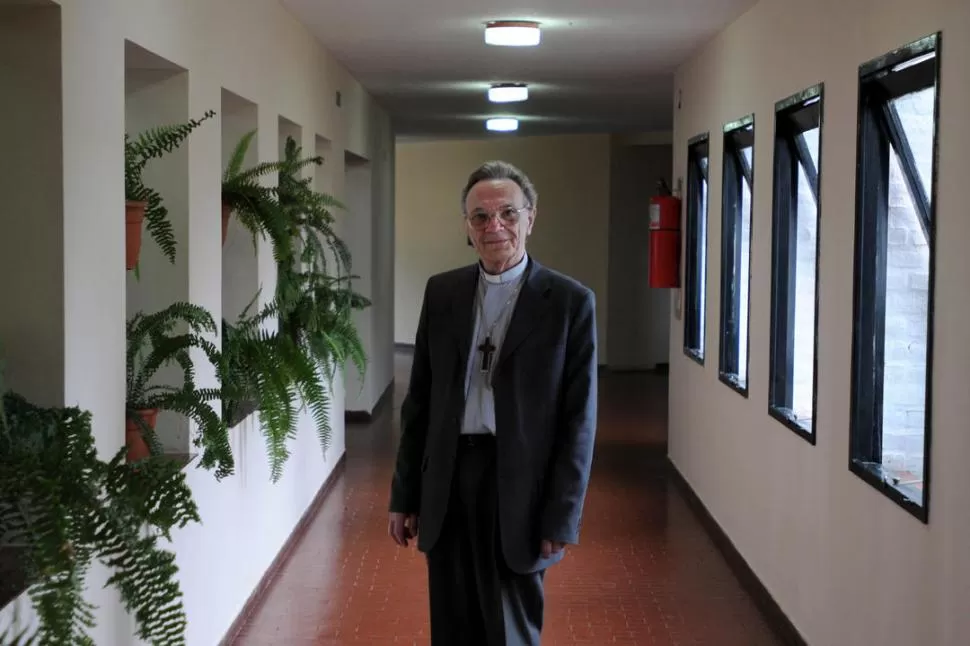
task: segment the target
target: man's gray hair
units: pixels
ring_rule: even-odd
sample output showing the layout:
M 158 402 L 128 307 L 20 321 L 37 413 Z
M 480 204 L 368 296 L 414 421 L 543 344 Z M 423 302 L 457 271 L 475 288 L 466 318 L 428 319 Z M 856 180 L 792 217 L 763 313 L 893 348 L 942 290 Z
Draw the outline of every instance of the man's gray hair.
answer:
M 461 212 L 465 214 L 466 202 L 469 193 L 476 184 L 482 181 L 507 179 L 516 183 L 522 191 L 527 201 L 527 206 L 535 208 L 538 198 L 537 192 L 531 181 L 525 173 L 510 163 L 498 160 L 486 162 L 471 173 L 461 195 Z

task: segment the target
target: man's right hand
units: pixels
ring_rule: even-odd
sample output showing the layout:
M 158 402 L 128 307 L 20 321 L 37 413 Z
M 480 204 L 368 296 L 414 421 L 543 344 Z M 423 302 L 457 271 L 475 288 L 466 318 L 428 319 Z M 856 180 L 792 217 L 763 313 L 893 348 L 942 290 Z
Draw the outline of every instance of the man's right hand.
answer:
M 389 518 L 388 533 L 399 546 L 407 547 L 409 539 L 413 539 L 417 537 L 418 529 L 418 516 L 415 514 L 407 514 L 396 512 L 391 512 Z

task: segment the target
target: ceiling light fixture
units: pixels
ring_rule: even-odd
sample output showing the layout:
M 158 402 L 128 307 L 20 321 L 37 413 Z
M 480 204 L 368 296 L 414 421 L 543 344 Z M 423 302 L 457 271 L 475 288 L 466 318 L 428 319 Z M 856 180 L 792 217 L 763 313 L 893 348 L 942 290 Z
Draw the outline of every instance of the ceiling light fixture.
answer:
M 504 46 L 537 46 L 540 41 L 540 34 L 539 23 L 532 21 L 524 21 L 505 20 L 486 23 L 485 34 L 485 41 L 487 45 Z
M 502 117 L 503 118 L 491 118 L 486 121 L 486 128 L 491 131 L 500 132 L 508 132 L 518 130 L 518 119 Z
M 527 86 L 523 84 L 497 84 L 489 88 L 488 93 L 488 97 L 489 101 L 498 103 L 519 102 L 527 100 L 529 95 Z

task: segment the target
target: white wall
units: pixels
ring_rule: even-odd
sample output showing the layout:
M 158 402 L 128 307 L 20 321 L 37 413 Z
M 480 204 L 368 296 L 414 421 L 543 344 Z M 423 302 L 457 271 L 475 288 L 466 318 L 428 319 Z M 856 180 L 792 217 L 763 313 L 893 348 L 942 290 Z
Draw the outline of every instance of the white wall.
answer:
M 290 444 L 291 455 L 280 481 L 271 485 L 265 442 L 256 425 L 256 416 L 251 416 L 229 432 L 238 475 L 218 483 L 207 470 L 188 467 L 188 481 L 196 498 L 203 523 L 189 526 L 175 535 L 174 543 L 188 617 L 187 640 L 188 645 L 216 645 L 222 638 L 298 521 L 345 450 L 345 437 L 343 421 L 343 377 L 338 377 L 333 388 L 334 414 L 330 417 L 334 433 L 324 457 L 311 419 L 302 418 L 299 436 Z
M 42 257 L 19 257 L 21 271 L 59 271 L 64 298 L 57 296 L 54 281 L 37 281 L 51 329 L 63 328 L 63 354 L 48 361 L 51 366 L 63 365 L 63 401 L 92 411 L 98 448 L 104 456 L 113 455 L 123 444 L 126 277 L 123 267 L 123 136 L 126 122 L 126 39 L 187 72 L 187 90 L 181 106 L 194 118 L 211 109 L 220 111 L 223 88 L 257 105 L 259 160 L 276 158 L 280 114 L 299 126 L 305 152 L 317 151 L 318 140 L 330 142 L 332 173 L 317 176 L 343 198 L 343 150 L 370 160 L 381 191 L 392 185 L 393 145 L 388 118 L 349 75 L 276 0 L 103 0 L 99 2 L 65 2 L 60 9 L 60 84 L 63 108 L 49 132 L 61 127 L 60 144 L 43 157 L 43 164 L 57 169 L 63 156 L 61 182 L 49 182 L 49 197 L 63 189 L 63 218 L 49 205 L 51 229 L 30 228 L 34 238 L 20 246 L 26 252 L 34 242 L 63 240 L 63 254 L 57 244 L 47 245 L 50 261 L 44 265 Z M 189 467 L 188 476 L 203 515 L 203 524 L 180 532 L 174 539 L 188 615 L 188 644 L 210 646 L 218 642 L 343 451 L 343 390 L 341 380 L 334 387 L 333 442 L 325 458 L 321 455 L 312 423 L 304 419 L 282 482 L 270 485 L 263 439 L 249 421 L 232 430 L 237 475 L 217 484 L 209 473 Z M 187 215 L 178 248 L 186 272 L 177 292 L 221 318 L 223 297 L 220 191 L 223 142 L 220 115 L 197 130 L 186 145 Z M 90 599 L 99 606 L 94 641 L 101 646 L 133 644 L 131 623 L 113 591 L 101 591 L 106 572 L 97 567 L 90 577 Z M 265 293 L 272 293 L 274 263 L 265 245 L 259 250 L 257 275 Z M 30 343 L 24 327 L 7 324 L 2 329 L 5 346 Z M 393 203 L 386 194 L 375 201 L 381 205 L 376 226 L 391 228 Z M 214 369 L 204 365 L 198 372 L 202 383 L 214 385 Z M 18 48 L 40 67 L 35 42 Z M 0 626 L 12 617 L 14 603 L 0 614 Z M 343 93 L 343 108 L 335 106 L 335 91 Z M 153 243 L 146 234 L 143 247 L 150 254 Z M 16 62 L 6 59 L 0 69 L 10 69 Z M 374 344 L 388 349 L 390 338 Z M 57 51 L 54 41 L 41 51 Z M 388 281 L 389 271 L 382 271 L 378 279 Z M 55 342 L 43 349 L 57 354 Z M 0 56 L 11 49 L 6 38 Z M 379 360 L 389 367 L 391 356 Z M 375 326 L 375 334 L 390 334 Z M 38 105 L 44 111 L 57 105 Z
M 934 0 L 919 4 L 897 0 L 822 1 L 809 3 L 763 0 L 681 67 L 675 85 L 682 94 L 682 109 L 675 110 L 674 177 L 685 176 L 687 139 L 700 132 L 711 131 L 711 209 L 709 214 L 707 348 L 717 348 L 722 124 L 754 111 L 757 117 L 752 253 L 750 398 L 745 399 L 718 381 L 716 351 L 702 367 L 682 354 L 683 320 L 671 321 L 670 457 L 805 638 L 812 646 L 955 646 L 966 644 L 970 623 L 967 600 L 970 589 L 970 472 L 965 465 L 970 446 L 964 402 L 970 375 L 970 347 L 966 342 L 966 321 L 970 313 L 970 258 L 965 249 L 970 233 L 970 220 L 965 215 L 965 152 L 970 146 L 970 82 L 963 63 L 970 59 L 970 4 L 962 0 Z M 925 525 L 848 470 L 858 65 L 938 30 L 943 30 L 938 176 L 932 466 L 929 523 Z M 821 81 L 825 81 L 821 206 L 817 446 L 810 445 L 767 415 L 773 103 Z

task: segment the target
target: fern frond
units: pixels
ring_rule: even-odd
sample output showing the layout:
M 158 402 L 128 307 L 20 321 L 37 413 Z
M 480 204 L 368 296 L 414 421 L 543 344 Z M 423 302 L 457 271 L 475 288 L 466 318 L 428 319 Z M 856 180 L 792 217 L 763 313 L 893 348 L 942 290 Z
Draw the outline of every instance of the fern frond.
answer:
M 73 408 L 40 408 L 11 392 L 3 394 L 0 421 L 4 442 L 0 459 L 0 545 L 13 538 L 26 545 L 25 564 L 31 584 L 28 591 L 39 618 L 39 630 L 33 635 L 5 636 L 25 644 L 94 644 L 89 632 L 95 625 L 95 608 L 84 599 L 86 576 L 94 559 L 103 559 L 113 571 L 108 583 L 120 589 L 123 604 L 136 616 L 138 635 L 150 644 L 184 645 L 185 618 L 173 555 L 158 546 L 155 538 L 142 536 L 145 525 L 167 537 L 173 527 L 200 520 L 180 466 L 165 458 L 149 459 L 134 466 L 125 463 L 123 447 L 109 463 L 98 458 L 88 412 Z
M 257 132 L 256 128 L 243 135 L 234 148 L 229 161 L 223 175 L 223 182 L 228 181 L 240 173 L 246 155 L 253 139 Z
M 160 195 L 157 191 L 145 187 L 141 193 L 147 203 L 145 211 L 145 226 L 147 231 L 169 261 L 174 264 L 176 257 L 176 250 L 177 244 L 173 227 L 168 217 L 168 210 L 164 205 Z
M 157 191 L 145 185 L 142 178 L 144 170 L 149 161 L 160 158 L 180 146 L 187 137 L 206 120 L 214 116 L 215 112 L 210 110 L 205 113 L 201 119 L 191 119 L 186 123 L 156 127 L 145 130 L 134 139 L 126 132 L 124 136 L 125 182 L 126 200 L 143 201 L 148 203 L 145 214 L 146 229 L 168 260 L 175 263 L 177 245 L 173 229 L 161 196 Z

